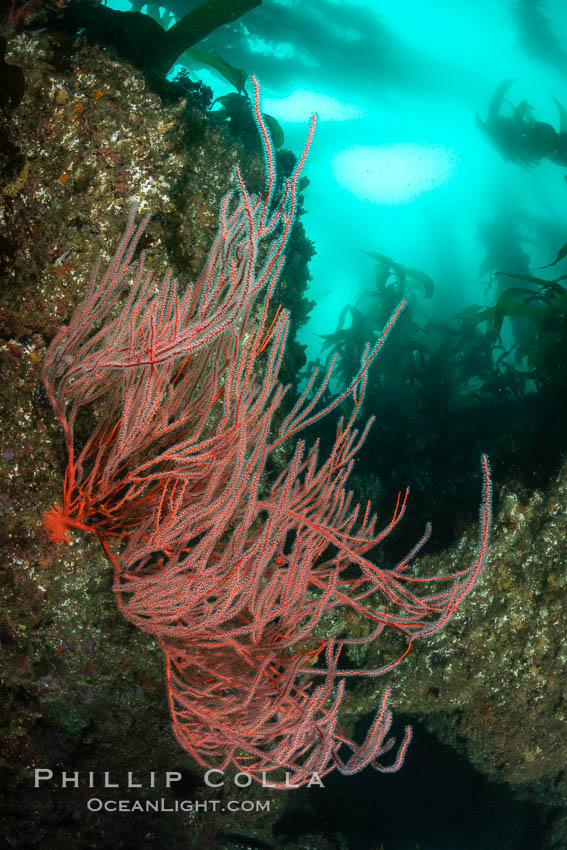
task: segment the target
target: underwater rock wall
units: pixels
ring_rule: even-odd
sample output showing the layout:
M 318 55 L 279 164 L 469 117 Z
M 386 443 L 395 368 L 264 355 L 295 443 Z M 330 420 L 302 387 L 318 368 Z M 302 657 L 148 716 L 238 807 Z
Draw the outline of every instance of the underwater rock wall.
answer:
M 195 798 L 207 796 L 170 734 L 159 648 L 123 621 L 113 602 L 111 573 L 98 544 L 78 533 L 66 549 L 56 550 L 41 527 L 41 513 L 58 495 L 65 462 L 63 442 L 40 384 L 40 367 L 47 344 L 84 293 L 94 258 L 116 245 L 133 199 L 155 214 L 144 247 L 153 266 L 168 262 L 187 279 L 200 271 L 217 225 L 218 202 L 230 186 L 231 168 L 242 152 L 198 112 L 180 103 L 165 107 L 136 71 L 104 51 L 63 34 L 9 31 L 7 61 L 24 70 L 25 88 L 21 103 L 0 113 L 1 276 L 0 329 L 1 388 L 0 507 L 4 529 L 2 676 L 9 713 L 0 733 L 3 756 L 1 776 L 9 792 L 7 814 L 14 837 L 33 811 L 35 833 L 26 846 L 90 847 L 147 840 L 187 843 L 184 818 L 126 820 L 83 817 L 87 789 L 63 796 L 53 787 L 39 792 L 29 784 L 32 767 L 59 764 L 67 770 L 147 772 L 147 741 L 155 770 L 180 767 Z M 501 493 L 489 566 L 476 590 L 444 633 L 416 647 L 391 679 L 394 707 L 418 718 L 442 739 L 461 749 L 483 773 L 508 782 L 525 783 L 523 794 L 558 805 L 565 799 L 565 609 L 564 551 L 567 534 L 567 466 L 547 493 Z M 477 529 L 455 548 L 415 567 L 421 573 L 450 572 L 461 567 Z M 192 819 L 191 846 L 203 846 L 218 833 L 229 832 L 232 815 Z M 350 723 L 376 706 L 384 679 L 349 692 Z M 271 794 L 278 801 L 268 817 L 242 819 L 242 831 L 278 846 L 270 831 L 287 801 Z M 244 162 L 247 179 L 260 182 L 263 162 L 256 154 Z M 380 645 L 363 660 L 372 667 L 380 656 Z M 309 846 L 339 846 L 320 835 Z

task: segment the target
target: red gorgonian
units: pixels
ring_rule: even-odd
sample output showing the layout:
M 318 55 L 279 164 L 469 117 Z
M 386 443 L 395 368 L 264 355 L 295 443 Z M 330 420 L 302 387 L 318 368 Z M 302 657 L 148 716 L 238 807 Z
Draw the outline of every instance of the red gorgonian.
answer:
M 345 489 L 355 454 L 368 434 L 372 420 L 359 431 L 354 426 L 363 401 L 368 370 L 405 302 L 401 302 L 376 345 L 363 351 L 360 369 L 349 387 L 322 410 L 320 405 L 333 365 L 316 390 L 316 374 L 275 435 L 272 421 L 286 390 L 277 382 L 290 320 L 287 310 L 269 311 L 297 206 L 297 185 L 314 129 L 313 117 L 305 148 L 293 175 L 277 190 L 272 143 L 262 117 L 258 85 L 255 80 L 254 112 L 267 160 L 265 193 L 250 195 L 236 167 L 235 189 L 222 200 L 217 235 L 199 281 L 183 289 L 169 272 L 159 285 L 145 268 L 144 255 L 133 256 L 149 218 L 136 225 L 134 209 L 118 249 L 101 280 L 97 262 L 86 297 L 54 339 L 46 355 L 43 374 L 51 403 L 63 428 L 68 456 L 63 501 L 44 514 L 44 524 L 54 542 L 67 541 L 69 528 L 95 532 L 114 568 L 114 592 L 121 611 L 134 625 L 155 635 L 163 649 L 173 730 L 180 744 L 202 765 L 222 769 L 231 764 L 257 778 L 299 786 L 334 769 L 350 775 L 369 764 L 384 773 L 399 769 L 411 737 L 409 726 L 394 755 L 384 763 L 381 758 L 393 747 L 388 689 L 362 747 L 349 740 L 337 721 L 347 676 L 380 675 L 394 667 L 409 650 L 413 640 L 441 630 L 476 583 L 485 564 L 491 521 L 491 488 L 487 457 L 481 458 L 484 478 L 479 546 L 472 565 L 456 574 L 423 578 L 411 573 L 408 563 L 429 536 L 429 528 L 407 557 L 391 569 L 379 569 L 366 556 L 401 520 L 408 494 L 399 495 L 393 518 L 380 530 L 369 503 L 362 509 Z M 320 462 L 317 443 L 308 449 L 300 440 L 275 482 L 267 480 L 266 461 L 277 446 L 351 396 L 352 413 L 339 420 L 331 455 Z M 400 656 L 376 671 L 349 670 L 342 650 L 375 640 L 387 626 L 404 636 L 407 646 Z M 329 614 L 354 613 L 368 624 L 364 638 L 333 637 Z M 74 428 L 84 408 L 91 410 L 92 433 L 78 450 Z

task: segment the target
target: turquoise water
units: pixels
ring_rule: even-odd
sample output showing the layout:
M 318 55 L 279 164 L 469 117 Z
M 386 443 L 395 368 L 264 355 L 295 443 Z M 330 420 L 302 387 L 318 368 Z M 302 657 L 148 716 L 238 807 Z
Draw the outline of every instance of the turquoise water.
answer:
M 198 45 L 201 50 L 216 51 L 231 64 L 256 75 L 262 83 L 265 110 L 275 116 L 285 131 L 285 146 L 300 151 L 311 111 L 320 117 L 306 172 L 311 182 L 306 191 L 305 226 L 318 251 L 311 264 L 313 279 L 309 296 L 316 301 L 309 325 L 300 334 L 313 360 L 320 354 L 320 334 L 334 332 L 339 311 L 347 304 L 355 304 L 373 282 L 374 264 L 362 251 L 376 251 L 425 272 L 436 282 L 434 299 L 419 301 L 420 323 L 432 317 L 447 319 L 464 307 L 494 303 L 494 292 L 486 291 L 487 277 L 478 273 L 486 252 L 478 228 L 503 214 L 520 233 L 533 267 L 549 262 L 561 245 L 561 224 L 566 205 L 564 177 L 559 166 L 544 159 L 530 169 L 505 160 L 477 125 L 475 115 L 485 118 L 491 96 L 501 80 L 516 78 L 506 94 L 513 106 L 526 99 L 536 119 L 559 129 L 559 114 L 551 95 L 567 103 L 565 62 L 560 41 L 567 45 L 567 9 L 561 0 L 515 2 L 483 0 L 400 0 L 396 3 L 266 0 L 231 27 L 222 27 Z M 210 69 L 190 61 L 191 74 L 211 85 L 216 97 L 233 90 L 223 77 Z M 199 4 L 171 3 L 178 15 Z M 116 3 L 115 8 L 130 8 L 130 3 Z
M 480 495 L 478 457 L 484 451 L 491 457 L 497 491 L 516 477 L 532 486 L 547 480 L 565 446 L 565 375 L 554 368 L 565 341 L 551 339 L 537 362 L 532 352 L 549 328 L 503 309 L 500 346 L 487 339 L 496 317 L 469 325 L 467 336 L 455 314 L 490 310 L 508 286 L 531 285 L 521 278 L 551 263 L 567 241 L 565 224 L 567 150 L 559 147 L 567 135 L 567 6 L 559 0 L 443 0 L 354 3 L 325 0 L 289 2 L 266 0 L 259 7 L 200 42 L 199 49 L 217 53 L 233 66 L 256 75 L 262 83 L 264 109 L 282 125 L 286 147 L 301 152 L 311 112 L 318 113 L 317 129 L 307 162 L 303 224 L 315 247 L 309 296 L 316 303 L 300 336 L 310 361 L 324 361 L 333 345 L 323 346 L 322 337 L 351 331 L 355 349 L 341 350 L 333 389 L 355 372 L 365 333 L 372 339 L 384 321 L 387 286 L 410 302 L 403 319 L 369 378 L 364 415 L 376 414 L 378 420 L 353 475 L 360 499 L 390 497 L 407 483 L 415 484 L 400 558 L 421 535 L 426 518 L 435 520 L 432 546 L 447 546 L 474 522 Z M 348 833 L 352 849 L 380 850 L 372 834 L 384 839 L 384 850 L 539 848 L 534 807 L 520 804 L 502 785 L 495 794 L 486 779 L 418 727 L 404 770 L 377 783 L 373 775 L 329 782 L 328 795 L 319 795 L 317 817 L 332 832 Z M 194 60 L 183 60 L 193 79 L 204 79 L 218 98 L 235 90 L 223 76 Z M 139 7 L 170 23 L 198 4 L 171 1 L 171 7 Z M 322 441 L 334 439 L 334 421 L 321 423 Z M 550 278 L 565 273 L 564 260 L 543 273 Z M 377 824 L 377 786 L 380 806 L 391 818 Z M 113 8 L 130 9 L 130 2 L 108 2 Z M 396 561 L 395 550 L 386 550 L 386 560 Z M 501 365 L 502 346 L 509 351 Z

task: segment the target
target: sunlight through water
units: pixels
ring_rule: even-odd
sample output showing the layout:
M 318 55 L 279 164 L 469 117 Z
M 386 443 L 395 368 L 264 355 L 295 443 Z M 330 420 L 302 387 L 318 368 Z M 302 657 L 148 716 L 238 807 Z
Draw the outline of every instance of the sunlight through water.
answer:
M 385 146 L 353 146 L 338 153 L 332 161 L 333 173 L 338 183 L 357 197 L 368 201 L 391 205 L 409 202 L 431 190 L 447 183 L 457 169 L 458 157 L 454 150 L 445 146 L 419 143 L 398 143 Z

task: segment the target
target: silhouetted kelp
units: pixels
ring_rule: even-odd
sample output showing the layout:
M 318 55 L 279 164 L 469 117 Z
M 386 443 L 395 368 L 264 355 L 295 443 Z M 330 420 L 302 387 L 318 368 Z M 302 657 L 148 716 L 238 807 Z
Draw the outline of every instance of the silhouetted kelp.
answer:
M 151 16 L 137 12 L 120 12 L 87 0 L 76 0 L 57 15 L 58 20 L 75 29 L 83 28 L 87 37 L 101 44 L 113 46 L 120 54 L 150 77 L 164 77 L 177 58 L 188 48 L 194 45 L 217 28 L 235 20 L 259 4 L 262 0 L 206 0 L 185 15 L 166 31 Z
M 536 120 L 532 108 L 527 100 L 522 100 L 516 107 L 504 97 L 515 80 L 507 79 L 502 81 L 496 89 L 490 101 L 487 120 L 483 121 L 477 113 L 477 126 L 487 135 L 504 158 L 510 161 L 530 167 L 537 164 L 544 158 L 561 165 L 567 165 L 567 112 L 556 98 L 552 98 L 558 109 L 560 120 L 560 129 L 558 133 L 550 124 Z M 503 110 L 504 106 L 508 107 L 508 115 Z

